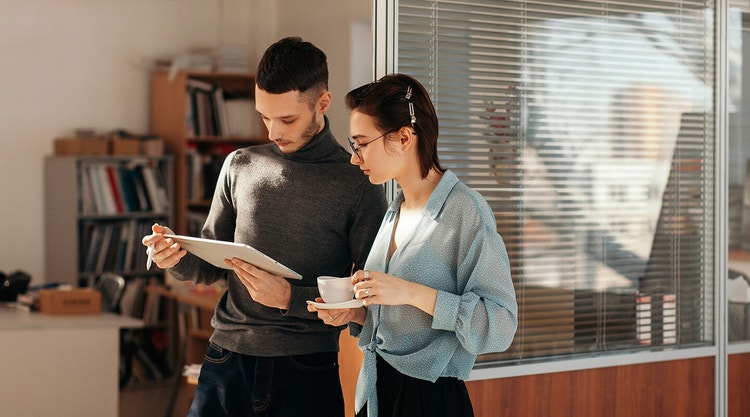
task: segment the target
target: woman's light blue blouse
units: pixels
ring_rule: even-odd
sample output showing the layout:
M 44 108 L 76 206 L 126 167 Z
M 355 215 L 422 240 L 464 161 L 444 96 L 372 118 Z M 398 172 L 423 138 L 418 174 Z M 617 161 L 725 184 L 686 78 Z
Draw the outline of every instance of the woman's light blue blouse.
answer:
M 405 375 L 434 382 L 440 377 L 455 377 L 462 380 L 468 379 L 478 354 L 504 351 L 509 347 L 517 327 L 517 306 L 507 253 L 503 240 L 497 232 L 494 214 L 481 195 L 464 184 L 449 169 L 444 174 L 424 208 L 421 219 L 415 228 L 388 260 L 389 247 L 399 209 L 404 199 L 400 192 L 387 211 L 366 263 L 366 269 L 380 271 L 434 288 L 438 290 L 434 317 L 410 305 L 393 306 L 377 305 L 369 306 L 364 326 L 350 325 L 351 334 L 359 337 L 358 345 L 365 354 L 357 385 L 355 407 L 357 412 L 367 403 L 369 416 L 377 416 L 376 371 L 376 354 Z

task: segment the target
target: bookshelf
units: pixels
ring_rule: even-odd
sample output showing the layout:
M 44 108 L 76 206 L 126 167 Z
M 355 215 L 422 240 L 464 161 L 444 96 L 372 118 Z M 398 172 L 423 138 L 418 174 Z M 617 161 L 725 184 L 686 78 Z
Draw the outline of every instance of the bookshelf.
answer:
M 175 156 L 174 209 L 174 222 L 169 226 L 179 234 L 198 235 L 207 214 L 218 173 L 227 154 L 240 147 L 267 143 L 267 135 L 264 127 L 254 108 L 254 75 L 246 73 L 178 72 L 171 77 L 169 72 L 159 70 L 152 72 L 151 85 L 151 131 L 164 139 L 168 151 Z
M 46 281 L 68 283 L 74 286 L 91 287 L 98 276 L 106 270 L 125 277 L 126 285 L 120 303 L 121 315 L 143 319 L 143 326 L 137 329 L 125 329 L 121 331 L 119 387 L 133 386 L 143 383 L 164 381 L 174 372 L 169 363 L 169 352 L 160 347 L 158 340 L 168 333 L 159 299 L 147 296 L 145 288 L 149 285 L 160 285 L 164 283 L 164 271 L 158 268 L 146 269 L 146 251 L 141 242 L 142 237 L 151 233 L 151 225 L 155 222 L 167 224 L 172 221 L 173 158 L 169 156 L 46 156 L 44 166 L 46 249 L 45 263 Z
M 114 272 L 129 280 L 139 277 L 163 279 L 163 271 L 153 267 L 149 272 L 145 269 L 146 255 L 140 239 L 150 232 L 150 227 L 154 222 L 169 223 L 172 219 L 170 202 L 172 194 L 173 166 L 172 157 L 120 156 L 47 156 L 44 163 L 46 248 L 45 263 L 46 281 L 70 283 L 75 286 L 91 286 L 98 275 L 105 271 Z

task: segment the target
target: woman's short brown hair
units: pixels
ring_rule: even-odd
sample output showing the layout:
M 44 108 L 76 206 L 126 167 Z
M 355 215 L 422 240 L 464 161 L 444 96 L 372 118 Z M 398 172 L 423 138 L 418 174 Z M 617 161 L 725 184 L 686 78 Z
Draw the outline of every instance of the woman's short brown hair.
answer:
M 418 151 L 422 178 L 426 177 L 433 167 L 441 172 L 445 171 L 440 164 L 437 153 L 438 121 L 434 106 L 424 86 L 413 77 L 403 74 L 389 74 L 374 82 L 358 87 L 347 94 L 345 100 L 347 108 L 351 111 L 356 111 L 373 118 L 376 126 L 381 133 L 395 132 L 403 127 L 412 127 L 416 133 L 418 140 Z

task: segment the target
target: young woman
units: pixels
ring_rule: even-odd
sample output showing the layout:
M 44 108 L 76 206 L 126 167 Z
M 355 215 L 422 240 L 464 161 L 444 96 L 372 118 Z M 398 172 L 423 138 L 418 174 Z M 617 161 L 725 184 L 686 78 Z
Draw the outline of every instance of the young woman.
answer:
M 386 213 L 364 268 L 352 275 L 356 298 L 363 300 L 364 307 L 348 309 L 319 309 L 308 307 L 329 325 L 349 324 L 351 333 L 359 338 L 359 347 L 365 352 L 357 386 L 355 404 L 358 417 L 473 416 L 472 406 L 464 384 L 479 354 L 504 351 L 510 345 L 517 327 L 517 307 L 507 254 L 492 211 L 481 195 L 464 184 L 449 170 L 442 168 L 437 155 L 438 123 L 435 109 L 424 87 L 409 75 L 393 74 L 347 93 L 346 104 L 350 111 L 352 163 L 359 166 L 373 184 L 382 184 L 394 178 L 401 190 Z

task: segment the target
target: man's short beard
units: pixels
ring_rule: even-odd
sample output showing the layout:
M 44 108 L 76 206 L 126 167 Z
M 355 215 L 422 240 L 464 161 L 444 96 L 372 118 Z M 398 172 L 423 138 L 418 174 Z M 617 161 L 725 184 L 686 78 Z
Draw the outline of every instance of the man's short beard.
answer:
M 308 140 L 315 136 L 321 129 L 321 125 L 316 121 L 316 114 L 314 111 L 312 114 L 312 119 L 301 135 L 304 138 Z

